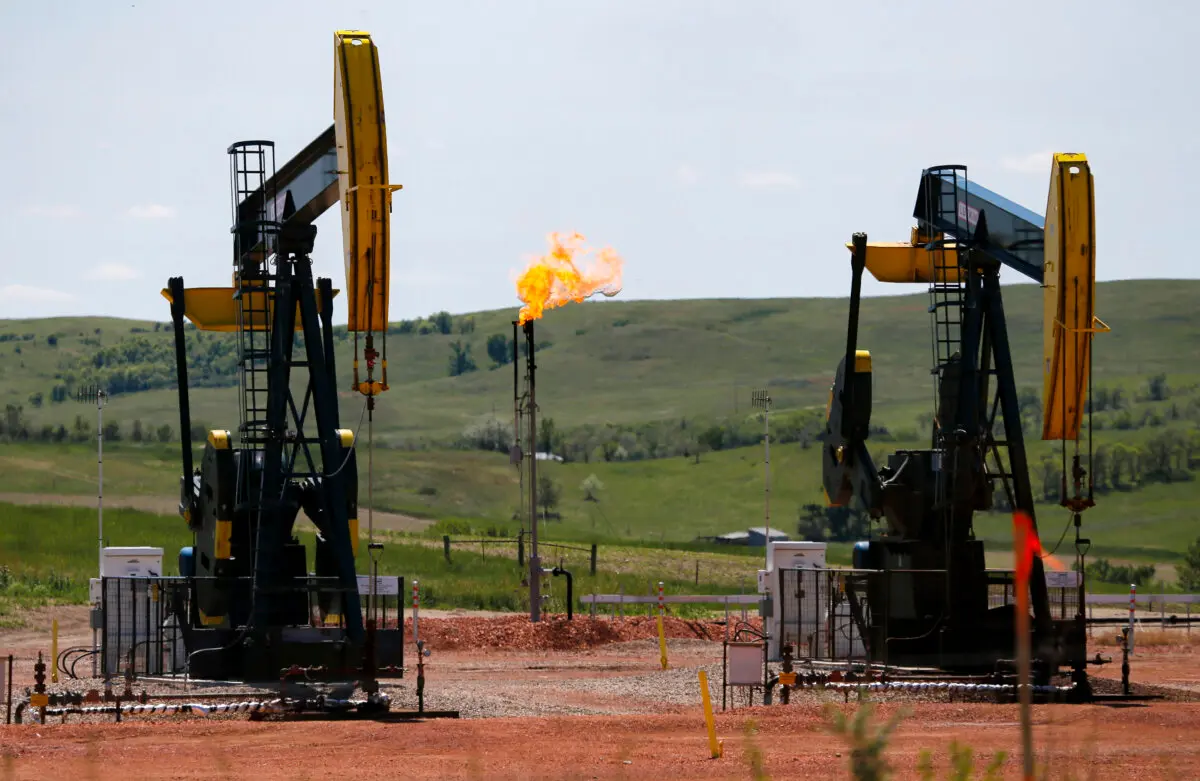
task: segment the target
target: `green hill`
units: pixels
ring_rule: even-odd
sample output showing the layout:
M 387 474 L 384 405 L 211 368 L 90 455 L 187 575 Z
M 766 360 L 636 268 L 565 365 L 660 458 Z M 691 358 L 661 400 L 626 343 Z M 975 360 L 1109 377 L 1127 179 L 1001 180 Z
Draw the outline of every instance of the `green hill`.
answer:
M 538 326 L 538 398 L 547 444 L 569 460 L 540 467 L 562 494 L 547 532 L 552 538 L 677 544 L 762 522 L 761 419 L 748 407 L 750 388 L 769 386 L 780 413 L 772 415 L 772 525 L 796 534 L 807 506 L 822 502 L 816 448 L 811 446 L 844 343 L 846 301 L 829 299 L 593 302 L 551 311 Z M 94 409 L 61 398 L 75 383 L 99 380 L 118 390 L 104 416 L 119 426 L 106 445 L 106 494 L 171 499 L 178 483 L 177 420 L 170 333 L 164 324 L 101 318 L 0 321 L 0 398 L 7 408 L 0 433 L 0 496 L 92 495 L 95 486 Z M 1100 284 L 1097 311 L 1113 330 L 1095 340 L 1096 506 L 1084 516 L 1094 554 L 1121 560 L 1174 562 L 1198 533 L 1194 518 L 1200 462 L 1200 373 L 1191 367 L 1200 349 L 1200 316 L 1192 306 L 1200 281 L 1132 281 Z M 491 367 L 486 341 L 511 336 L 511 311 L 491 311 L 397 323 L 388 338 L 391 390 L 382 398 L 375 425 L 375 507 L 443 521 L 433 531 L 512 532 L 518 496 L 517 474 L 500 450 L 510 425 L 512 366 Z M 859 341 L 875 355 L 875 423 L 871 449 L 877 454 L 923 444 L 931 401 L 929 328 L 925 293 L 865 300 Z M 1058 542 L 1069 518 L 1056 502 L 1059 445 L 1036 440 L 1041 328 L 1040 290 L 1021 284 L 1005 289 L 1010 335 L 1029 414 L 1032 481 L 1042 501 L 1038 516 L 1048 547 Z M 233 428 L 237 417 L 232 338 L 189 332 L 195 422 Z M 1001 552 L 1011 532 L 1005 514 L 981 517 L 979 531 Z M 468 346 L 478 369 L 449 377 L 449 359 L 456 343 Z M 339 377 L 348 386 L 351 343 L 342 332 L 338 340 Z M 343 426 L 360 421 L 361 397 L 342 394 Z M 1059 553 L 1071 551 L 1069 529 Z
M 543 414 L 564 430 L 583 425 L 617 425 L 685 418 L 713 419 L 747 413 L 750 388 L 770 387 L 778 409 L 822 408 L 845 340 L 845 299 L 763 299 L 576 303 L 550 313 L 536 326 L 539 349 L 538 401 Z M 78 414 L 90 421 L 87 409 L 65 398 L 78 383 L 100 380 L 116 391 L 105 415 L 128 437 L 136 419 L 147 436 L 162 426 L 178 427 L 171 335 L 167 324 L 103 318 L 52 318 L 37 320 L 0 320 L 0 404 L 20 408 L 21 422 L 36 435 L 43 427 L 63 425 L 69 432 Z M 380 399 L 374 427 L 377 443 L 399 445 L 459 440 L 466 429 L 496 418 L 504 426 L 511 420 L 512 366 L 493 368 L 486 345 L 490 336 L 510 337 L 514 309 L 437 317 L 394 325 L 387 340 L 391 390 Z M 1096 338 L 1096 385 L 1140 387 L 1151 374 L 1167 373 L 1174 384 L 1193 382 L 1191 360 L 1200 350 L 1200 316 L 1192 304 L 1200 290 L 1198 281 L 1123 281 L 1098 285 L 1097 312 L 1114 330 Z M 924 291 L 913 295 L 871 298 L 864 302 L 859 342 L 875 354 L 876 419 L 891 428 L 916 429 L 915 416 L 928 411 L 931 399 L 929 325 Z M 189 332 L 193 421 L 213 427 L 235 428 L 238 412 L 232 336 Z M 1041 294 L 1033 285 L 1006 287 L 1006 307 L 1019 384 L 1040 389 Z M 352 341 L 343 330 L 337 336 L 337 358 L 341 388 L 349 388 Z M 448 367 L 455 342 L 466 348 L 478 369 L 450 377 Z M 362 414 L 362 397 L 344 389 L 341 400 L 345 425 L 354 426 Z

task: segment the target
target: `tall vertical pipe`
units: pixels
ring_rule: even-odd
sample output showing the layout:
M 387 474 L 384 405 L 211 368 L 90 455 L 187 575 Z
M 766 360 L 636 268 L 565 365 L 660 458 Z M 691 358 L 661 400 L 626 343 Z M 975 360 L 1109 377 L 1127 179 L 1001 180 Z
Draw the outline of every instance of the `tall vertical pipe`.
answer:
M 541 570 L 538 552 L 537 465 L 537 442 L 535 380 L 536 365 L 535 360 L 533 320 L 529 320 L 523 325 L 526 342 L 527 384 L 527 410 L 529 425 L 529 434 L 527 446 L 529 450 L 529 479 L 531 551 L 529 563 L 530 603 L 530 612 L 531 622 L 540 622 L 540 582 Z

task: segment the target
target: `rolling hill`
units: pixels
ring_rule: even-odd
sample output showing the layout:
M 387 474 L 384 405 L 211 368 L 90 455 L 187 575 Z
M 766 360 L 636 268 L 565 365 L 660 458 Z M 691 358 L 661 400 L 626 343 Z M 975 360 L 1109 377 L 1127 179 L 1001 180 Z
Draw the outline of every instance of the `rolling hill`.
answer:
M 539 407 L 563 429 L 581 425 L 626 424 L 683 418 L 716 418 L 746 413 L 752 387 L 770 387 L 777 409 L 823 407 L 845 337 L 845 299 L 764 299 L 577 303 L 548 313 L 537 325 Z M 71 423 L 88 410 L 71 401 L 55 402 L 77 384 L 97 379 L 115 388 L 149 388 L 114 395 L 106 413 L 127 435 L 136 419 L 146 431 L 178 424 L 171 336 L 168 324 L 104 318 L 54 318 L 33 320 L 0 320 L 0 404 L 18 406 L 29 428 Z M 380 399 L 374 426 L 377 444 L 447 443 L 460 437 L 467 427 L 490 419 L 511 420 L 512 366 L 493 368 L 486 345 L 490 336 L 510 337 L 513 311 L 495 310 L 395 324 L 387 340 L 391 390 Z M 1095 384 L 1139 388 L 1151 374 L 1168 373 L 1173 383 L 1193 381 L 1192 359 L 1200 352 L 1200 317 L 1193 304 L 1200 290 L 1198 281 L 1125 281 L 1099 284 L 1097 311 L 1114 330 L 1096 338 Z M 914 428 L 915 416 L 927 411 L 931 400 L 929 322 L 924 293 L 865 299 L 859 343 L 874 352 L 876 420 L 893 427 Z M 189 332 L 193 421 L 213 427 L 236 427 L 237 415 L 232 336 Z M 1041 296 L 1034 285 L 1006 287 L 1006 307 L 1019 384 L 1040 389 Z M 448 364 L 454 342 L 466 348 L 478 369 L 449 377 Z M 351 341 L 342 329 L 337 338 L 337 357 L 342 389 L 349 387 Z M 363 412 L 361 396 L 342 390 L 343 424 L 353 426 Z
M 821 502 L 817 456 L 809 436 L 782 436 L 790 413 L 820 418 L 844 338 L 846 301 L 827 299 L 592 302 L 552 311 L 537 326 L 540 407 L 544 422 L 552 418 L 570 460 L 541 467 L 562 493 L 548 536 L 559 539 L 674 544 L 762 522 L 761 423 L 749 408 L 750 388 L 769 386 L 780 414 L 772 417 L 773 450 L 772 525 L 794 532 L 806 505 Z M 1114 330 L 1097 338 L 1095 358 L 1097 473 L 1104 488 L 1084 520 L 1096 555 L 1143 561 L 1175 562 L 1199 532 L 1195 520 L 1200 452 L 1200 372 L 1192 368 L 1200 349 L 1200 316 L 1191 303 L 1200 289 L 1196 281 L 1130 281 L 1100 284 L 1097 311 Z M 99 318 L 0 321 L 0 398 L 7 408 L 0 440 L 0 502 L 6 496 L 91 495 L 95 487 L 94 409 L 71 400 L 54 402 L 54 387 L 95 378 L 148 389 L 119 393 L 105 409 L 105 422 L 119 421 L 121 442 L 105 442 L 106 495 L 171 498 L 177 490 L 178 446 L 157 440 L 156 428 L 178 426 L 169 330 L 163 324 Z M 375 424 L 375 508 L 442 520 L 432 531 L 513 532 L 518 479 L 506 456 L 464 441 L 463 431 L 491 419 L 504 430 L 510 425 L 512 366 L 492 367 L 486 344 L 492 335 L 510 336 L 512 311 L 491 311 L 397 323 L 388 338 L 391 390 L 381 401 Z M 922 294 L 865 299 L 860 342 L 874 354 L 874 453 L 922 445 L 931 399 L 927 298 Z M 233 428 L 237 414 L 230 338 L 192 333 L 194 393 L 194 421 Z M 1019 384 L 1038 396 L 1041 319 L 1040 290 L 1023 284 L 1005 290 Z M 1033 486 L 1042 498 L 1038 513 L 1048 545 L 1057 542 L 1068 517 L 1052 497 L 1059 450 L 1029 434 Z M 1004 514 L 980 518 L 979 531 L 1003 551 L 1009 532 Z M 449 359 L 455 342 L 469 346 L 478 369 L 449 377 Z M 356 426 L 363 406 L 359 396 L 342 394 L 343 425 Z M 348 385 L 350 342 L 343 333 L 338 340 L 339 377 Z M 597 501 L 588 501 L 584 482 L 593 479 Z M 61 423 L 68 437 L 42 436 Z M 130 441 L 135 420 L 144 441 Z M 703 434 L 720 425 L 715 441 Z

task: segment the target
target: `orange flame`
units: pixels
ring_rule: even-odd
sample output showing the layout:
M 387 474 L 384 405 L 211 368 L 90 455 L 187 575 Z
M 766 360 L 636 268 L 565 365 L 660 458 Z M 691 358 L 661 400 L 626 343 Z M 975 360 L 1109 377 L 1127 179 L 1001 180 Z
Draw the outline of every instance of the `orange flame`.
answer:
M 621 291 L 623 260 L 613 249 L 606 247 L 596 251 L 593 262 L 581 273 L 576 261 L 593 253 L 593 249 L 583 246 L 584 236 L 574 232 L 569 234 L 551 233 L 547 238 L 551 248 L 547 255 L 534 259 L 516 281 L 518 297 L 525 304 L 519 312 L 519 325 L 540 318 L 544 310 L 561 306 L 571 301 L 581 302 L 598 292 L 610 298 Z

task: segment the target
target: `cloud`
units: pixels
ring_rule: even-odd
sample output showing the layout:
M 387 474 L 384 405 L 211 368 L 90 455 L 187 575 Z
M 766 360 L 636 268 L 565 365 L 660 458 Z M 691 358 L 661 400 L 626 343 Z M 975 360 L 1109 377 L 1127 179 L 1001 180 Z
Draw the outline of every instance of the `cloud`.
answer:
M 757 171 L 755 172 L 745 172 L 740 175 L 739 180 L 740 186 L 750 189 L 794 189 L 799 187 L 799 182 L 793 175 L 780 171 Z
M 25 303 L 63 303 L 75 300 L 75 295 L 66 292 L 50 289 L 17 284 L 13 284 L 0 287 L 0 300 L 8 300 Z
M 87 275 L 89 280 L 108 281 L 128 281 L 139 278 L 140 274 L 136 270 L 126 265 L 114 263 L 104 263 L 95 268 Z
M 685 163 L 680 165 L 676 170 L 675 176 L 677 181 L 682 185 L 688 187 L 693 186 L 698 183 L 701 174 L 693 167 Z
M 135 219 L 166 219 L 173 218 L 176 214 L 176 210 L 172 207 L 159 204 L 145 204 L 143 205 L 135 205 L 129 208 L 128 214 Z
M 1053 153 L 1049 151 L 1042 151 L 1023 156 L 1012 156 L 1004 158 L 1001 163 L 1004 169 L 1024 174 L 1039 174 L 1048 172 Z
M 77 207 L 67 204 L 59 204 L 55 205 L 35 205 L 22 208 L 20 211 L 21 216 L 34 217 L 63 218 L 72 218 L 80 216 L 82 213 Z

